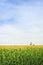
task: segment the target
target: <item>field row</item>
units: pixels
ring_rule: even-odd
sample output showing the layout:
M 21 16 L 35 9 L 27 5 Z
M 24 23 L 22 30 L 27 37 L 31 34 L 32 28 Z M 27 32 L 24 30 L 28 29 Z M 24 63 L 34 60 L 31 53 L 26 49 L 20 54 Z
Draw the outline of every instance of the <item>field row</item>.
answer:
M 2 45 L 4 46 L 0 46 L 1 49 L 17 49 L 22 48 L 20 49 L 27 48 L 43 48 L 43 45 L 40 45 L 36 46 L 38 45 L 35 46 L 31 45 L 33 46 L 23 45 Z
M 25 48 L 21 49 L 22 48 L 16 49 L 15 48 L 9 49 L 4 49 L 0 48 L 0 65 L 43 65 L 43 47 L 33 47 L 35 48 L 30 47 L 32 48 L 27 48 L 23 49 Z

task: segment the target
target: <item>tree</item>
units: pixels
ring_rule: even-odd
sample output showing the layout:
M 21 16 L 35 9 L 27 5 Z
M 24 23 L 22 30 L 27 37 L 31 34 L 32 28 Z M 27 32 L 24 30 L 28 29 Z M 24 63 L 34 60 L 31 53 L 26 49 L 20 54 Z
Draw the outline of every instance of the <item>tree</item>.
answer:
M 30 42 L 30 45 L 32 45 L 32 42 Z

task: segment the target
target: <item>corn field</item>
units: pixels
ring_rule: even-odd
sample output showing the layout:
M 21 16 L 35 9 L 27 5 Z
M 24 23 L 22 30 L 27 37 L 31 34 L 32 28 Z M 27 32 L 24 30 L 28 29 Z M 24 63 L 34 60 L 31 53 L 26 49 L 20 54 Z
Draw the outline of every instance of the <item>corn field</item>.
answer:
M 32 48 L 20 49 L 22 48 L 16 49 L 1 49 L 0 47 L 0 65 L 43 65 L 43 48 Z

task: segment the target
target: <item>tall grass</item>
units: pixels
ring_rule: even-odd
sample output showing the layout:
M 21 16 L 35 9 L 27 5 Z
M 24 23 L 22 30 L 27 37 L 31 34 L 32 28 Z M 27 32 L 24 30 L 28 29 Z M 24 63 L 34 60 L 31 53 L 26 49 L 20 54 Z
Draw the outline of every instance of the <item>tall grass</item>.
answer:
M 43 48 L 27 48 L 25 49 L 0 49 L 0 65 L 43 65 Z

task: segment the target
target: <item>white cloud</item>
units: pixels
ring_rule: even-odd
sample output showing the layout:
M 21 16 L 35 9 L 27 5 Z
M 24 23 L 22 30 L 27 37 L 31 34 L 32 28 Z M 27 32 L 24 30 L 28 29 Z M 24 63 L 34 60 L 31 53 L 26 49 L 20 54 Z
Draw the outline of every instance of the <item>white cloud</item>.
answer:
M 20 45 L 20 41 L 22 44 L 22 40 L 21 40 L 23 36 L 23 32 L 16 27 L 12 25 L 2 25 L 4 26 L 0 26 L 0 44 L 6 44 L 4 45 L 9 44 L 18 44 L 19 43 Z
M 11 22 L 14 23 L 12 22 L 17 22 L 14 24 L 5 24 L 4 26 L 4 24 L 0 26 L 0 44 L 25 44 L 26 43 L 27 45 L 27 41 L 30 42 L 30 39 L 33 43 L 38 44 L 43 44 L 43 8 L 42 10 L 43 6 L 40 5 L 40 6 L 37 5 L 33 6 L 25 4 L 24 5 L 20 5 L 16 6 L 18 5 L 8 4 L 9 3 L 5 4 L 4 3 L 2 4 L 1 5 L 0 11 L 1 9 L 0 16 L 0 21 L 1 19 L 4 23 L 9 22 L 7 20 L 11 18 L 14 18 L 16 20 Z

